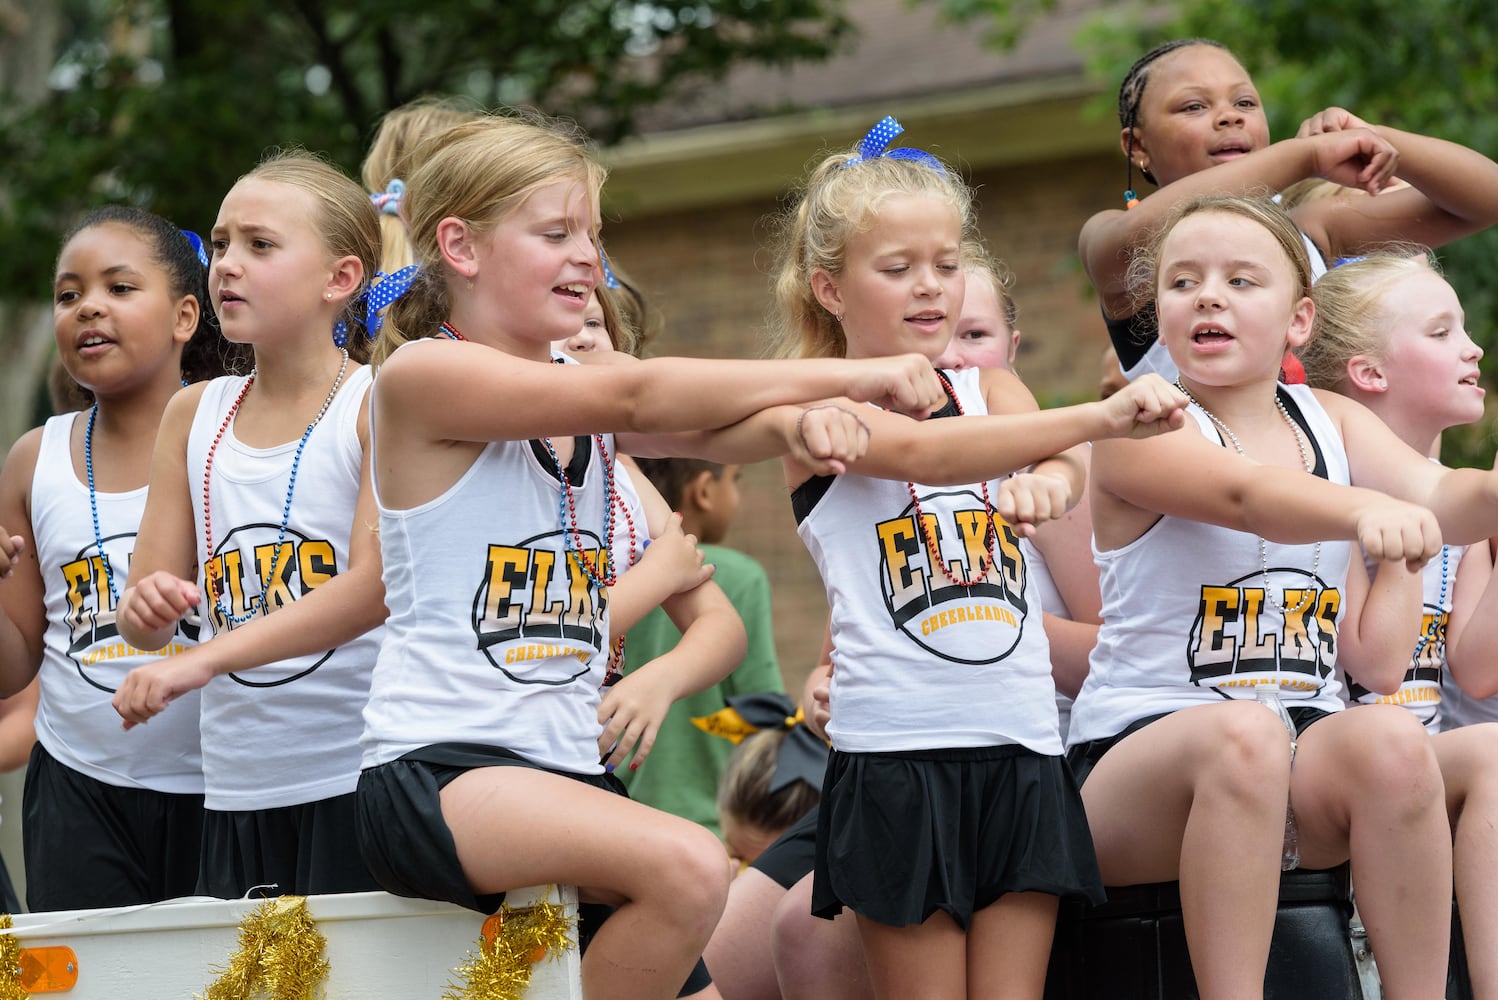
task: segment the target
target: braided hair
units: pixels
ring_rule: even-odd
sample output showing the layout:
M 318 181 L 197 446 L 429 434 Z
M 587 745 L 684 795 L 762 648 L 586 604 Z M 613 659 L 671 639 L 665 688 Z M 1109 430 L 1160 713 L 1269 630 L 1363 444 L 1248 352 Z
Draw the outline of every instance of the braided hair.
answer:
M 1202 38 L 1187 38 L 1170 41 L 1157 46 L 1143 55 L 1131 66 L 1120 87 L 1118 98 L 1118 115 L 1121 126 L 1127 131 L 1126 149 L 1127 169 L 1127 190 L 1133 190 L 1132 176 L 1134 165 L 1132 157 L 1133 131 L 1138 121 L 1139 110 L 1149 75 L 1149 68 L 1161 58 L 1185 47 L 1201 45 L 1210 46 L 1227 51 L 1227 47 L 1213 40 Z M 1141 167 L 1142 175 L 1152 184 L 1159 184 L 1147 168 Z

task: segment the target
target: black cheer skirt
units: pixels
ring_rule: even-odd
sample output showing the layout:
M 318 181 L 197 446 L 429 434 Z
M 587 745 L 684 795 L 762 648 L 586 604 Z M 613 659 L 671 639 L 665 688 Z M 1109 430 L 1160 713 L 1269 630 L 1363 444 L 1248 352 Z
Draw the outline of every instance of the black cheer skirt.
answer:
M 945 911 L 966 931 L 973 913 L 989 906 L 1007 892 L 1037 892 L 1101 903 L 1105 897 L 1078 788 L 1063 757 L 1040 755 L 1019 745 L 867 754 L 833 752 L 825 775 L 819 820 L 812 906 L 814 915 L 831 918 L 845 906 L 864 917 L 889 926 L 920 924 L 938 910 Z

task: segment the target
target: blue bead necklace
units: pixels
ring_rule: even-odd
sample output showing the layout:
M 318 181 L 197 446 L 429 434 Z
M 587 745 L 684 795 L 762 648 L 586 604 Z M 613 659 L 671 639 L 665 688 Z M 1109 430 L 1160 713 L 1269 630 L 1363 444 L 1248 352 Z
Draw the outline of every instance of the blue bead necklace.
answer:
M 1440 627 L 1441 615 L 1447 612 L 1445 606 L 1448 589 L 1449 547 L 1443 544 L 1441 551 L 1441 580 L 1436 612 L 1428 626 L 1423 630 L 1412 655 L 1412 661 L 1417 661 L 1427 645 L 1436 640 Z
M 105 574 L 107 587 L 114 607 L 118 607 L 120 597 L 113 579 L 112 566 L 103 544 L 99 518 L 92 457 L 91 442 L 99 405 L 95 403 L 91 409 L 85 431 L 84 448 L 85 466 L 91 511 L 93 531 L 97 549 Z
M 300 461 L 310 435 L 329 409 L 344 379 L 349 361 L 348 350 L 341 349 L 342 361 L 332 386 L 312 421 L 307 426 L 297 446 L 292 463 L 281 523 L 270 566 L 261 582 L 259 605 L 263 606 L 278 568 L 287 532 Z M 210 500 L 210 486 L 213 460 L 217 445 L 227 431 L 242 402 L 257 377 L 253 369 L 242 390 L 229 409 L 210 448 L 205 465 L 203 491 L 205 534 L 208 566 L 213 566 L 213 543 Z M 217 570 L 211 568 L 208 573 L 210 597 L 232 627 L 246 623 L 254 618 L 257 608 L 247 599 L 248 612 L 242 616 L 234 614 L 228 604 Z

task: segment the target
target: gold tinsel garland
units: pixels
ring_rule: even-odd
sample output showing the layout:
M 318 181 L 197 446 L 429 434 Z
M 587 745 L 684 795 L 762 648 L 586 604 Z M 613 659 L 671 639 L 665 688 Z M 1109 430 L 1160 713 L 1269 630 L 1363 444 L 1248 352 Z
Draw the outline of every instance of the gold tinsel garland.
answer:
M 0 1000 L 26 1000 L 30 996 L 21 985 L 20 945 L 15 934 L 2 934 L 0 938 Z M 12 916 L 7 913 L 0 915 L 0 930 L 13 928 Z
M 548 901 L 532 907 L 516 909 L 502 903 L 499 913 L 489 919 L 498 926 L 493 934 L 486 933 L 479 943 L 480 953 L 476 956 L 470 950 L 465 960 L 453 973 L 466 981 L 462 986 L 450 985 L 443 994 L 443 1000 L 521 1000 L 530 983 L 533 965 L 545 958 L 558 958 L 563 950 L 574 947 L 571 935 L 572 925 L 563 908 Z
M 327 979 L 329 964 L 323 957 L 325 941 L 307 910 L 305 897 L 283 896 L 267 900 L 245 917 L 240 927 L 240 949 L 230 958 L 227 967 L 197 1000 L 250 1000 L 262 996 L 275 1000 L 312 1000 L 318 987 Z

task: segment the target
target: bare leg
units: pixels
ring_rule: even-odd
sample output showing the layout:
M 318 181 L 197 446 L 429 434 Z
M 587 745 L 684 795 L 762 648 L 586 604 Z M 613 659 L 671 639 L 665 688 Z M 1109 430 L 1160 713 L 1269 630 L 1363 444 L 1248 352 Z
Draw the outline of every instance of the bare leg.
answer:
M 1498 788 L 1498 723 L 1459 728 L 1438 734 L 1432 741 L 1445 784 L 1447 810 L 1453 833 L 1453 866 L 1456 897 L 1459 904 L 1471 986 L 1476 1000 L 1498 999 L 1498 883 Z
M 919 926 L 889 927 L 858 915 L 857 924 L 876 1000 L 967 1000 L 967 936 L 951 917 L 938 911 Z
M 1292 781 L 1292 796 L 1300 832 L 1302 863 L 1309 868 L 1328 868 L 1350 857 L 1361 915 L 1377 959 L 1386 999 L 1444 997 L 1450 931 L 1451 841 L 1440 772 L 1430 738 L 1412 714 L 1397 705 L 1369 705 L 1338 712 L 1308 728 L 1301 736 Z
M 465 874 L 475 890 L 483 894 L 549 882 L 576 884 L 583 896 L 619 906 L 598 931 L 581 965 L 584 994 L 625 1000 L 674 999 L 705 946 L 725 902 L 728 873 L 722 846 L 706 829 L 578 781 L 524 767 L 476 768 L 453 781 L 440 793 L 444 817 L 452 831 Z
M 1289 739 L 1278 717 L 1253 701 L 1234 701 L 1179 710 L 1120 741 L 1096 766 L 1081 789 L 1104 883 L 1121 886 L 1179 879 L 1186 935 L 1198 986 L 1204 1000 L 1261 1000 L 1277 900 L 1278 871 L 1289 783 Z
M 781 1000 L 772 948 L 773 919 L 777 906 L 786 895 L 786 890 L 763 872 L 751 867 L 746 869 L 731 882 L 724 912 L 703 956 L 711 973 L 725 1000 Z
M 811 915 L 811 894 L 812 876 L 808 875 L 785 894 L 775 913 L 774 946 L 775 967 L 784 1000 L 871 1000 L 873 993 L 855 916 L 847 909 L 832 921 Z
M 1038 893 L 1007 893 L 992 905 L 974 914 L 968 937 L 968 1000 L 1042 1000 L 1051 946 L 1055 930 L 1058 897 Z

